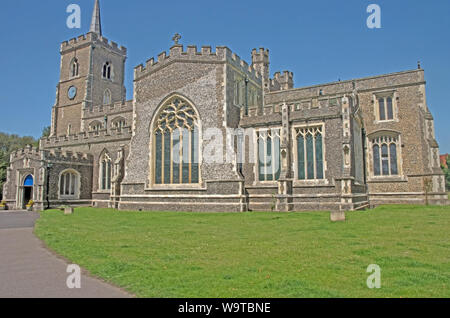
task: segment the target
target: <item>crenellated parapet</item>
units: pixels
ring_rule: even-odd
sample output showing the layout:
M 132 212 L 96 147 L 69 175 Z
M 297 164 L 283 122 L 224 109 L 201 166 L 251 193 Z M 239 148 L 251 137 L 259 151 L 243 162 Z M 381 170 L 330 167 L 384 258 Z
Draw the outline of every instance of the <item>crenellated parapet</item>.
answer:
M 184 49 L 183 45 L 176 44 L 170 48 L 169 54 L 165 51 L 159 54 L 156 59 L 152 58 L 148 60 L 145 65 L 141 64 L 134 68 L 134 78 L 137 80 L 175 62 L 212 63 L 229 63 L 236 67 L 253 79 L 258 81 L 261 77 L 258 71 L 225 46 L 217 46 L 214 52 L 210 46 L 202 46 L 201 50 L 197 50 L 197 46 L 191 45 Z
M 275 91 L 292 89 L 294 86 L 294 76 L 293 72 L 288 71 L 284 71 L 282 75 L 281 72 L 276 72 L 273 79 L 270 79 L 270 91 Z
M 131 127 L 124 127 L 120 129 L 111 128 L 107 130 L 105 129 L 97 131 L 82 132 L 78 134 L 67 136 L 54 136 L 47 138 L 41 139 L 41 148 L 46 149 L 57 148 L 85 144 L 100 143 L 113 141 L 118 140 L 127 140 L 131 139 L 132 133 Z
M 82 35 L 76 38 L 72 38 L 71 40 L 62 42 L 61 45 L 61 53 L 72 50 L 81 48 L 82 47 L 97 43 L 108 49 L 121 55 L 127 55 L 127 50 L 124 46 L 119 46 L 116 42 L 110 41 L 106 38 L 102 36 L 98 36 L 97 34 L 91 32 L 84 35 Z
M 36 147 L 34 147 L 31 145 L 27 145 L 25 148 L 15 151 L 10 154 L 10 162 L 12 162 L 25 157 L 30 158 L 37 160 L 41 160 L 41 154 L 40 150 Z
M 132 112 L 133 108 L 133 102 L 131 101 L 128 101 L 124 102 L 117 102 L 110 105 L 103 105 L 95 106 L 91 108 L 87 108 L 83 110 L 83 118 L 100 117 L 98 116 L 113 115 L 118 113 L 127 112 Z
M 43 159 L 48 161 L 51 162 L 75 162 L 78 164 L 86 164 L 91 165 L 93 161 L 93 156 L 90 154 L 78 152 L 74 152 L 66 150 L 65 151 L 55 150 L 45 150 L 47 151 L 43 151 L 44 157 Z

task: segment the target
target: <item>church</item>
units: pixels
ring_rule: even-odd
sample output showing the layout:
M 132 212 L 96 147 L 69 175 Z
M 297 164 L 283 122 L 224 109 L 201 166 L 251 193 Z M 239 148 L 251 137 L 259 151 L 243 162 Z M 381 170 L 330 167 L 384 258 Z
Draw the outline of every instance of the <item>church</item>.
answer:
M 124 80 L 127 49 L 102 36 L 99 0 L 96 0 L 89 33 L 61 43 L 60 77 L 56 90 L 56 99 L 52 109 L 50 137 L 41 139 L 39 149 L 28 147 L 12 154 L 3 193 L 8 209 L 23 209 L 32 200 L 34 210 L 65 206 L 88 206 L 141 211 L 208 211 L 213 212 L 347 210 L 365 209 L 382 204 L 447 204 L 444 176 L 440 168 L 439 147 L 435 137 L 434 120 L 427 104 L 424 70 L 420 68 L 389 74 L 296 88 L 293 73 L 289 71 L 270 73 L 270 54 L 267 48 L 252 49 L 250 62 L 246 62 L 225 46 L 213 48 L 180 45 L 180 35 L 175 35 L 170 49 L 134 68 L 133 99 L 127 101 Z

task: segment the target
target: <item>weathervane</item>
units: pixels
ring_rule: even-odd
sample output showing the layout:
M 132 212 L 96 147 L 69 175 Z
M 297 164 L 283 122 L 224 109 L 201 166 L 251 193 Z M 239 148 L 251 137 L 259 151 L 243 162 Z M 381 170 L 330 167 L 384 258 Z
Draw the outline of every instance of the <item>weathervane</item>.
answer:
M 175 45 L 176 45 L 180 44 L 178 43 L 181 38 L 181 35 L 177 33 L 176 33 L 172 39 L 173 40 Z

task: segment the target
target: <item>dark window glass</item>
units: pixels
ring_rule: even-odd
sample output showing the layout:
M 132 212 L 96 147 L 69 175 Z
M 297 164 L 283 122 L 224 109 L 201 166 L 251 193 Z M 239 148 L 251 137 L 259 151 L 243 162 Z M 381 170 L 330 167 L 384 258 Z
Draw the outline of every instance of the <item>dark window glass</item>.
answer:
M 273 180 L 273 176 L 274 162 L 272 156 L 272 139 L 268 137 L 267 140 L 267 147 L 266 166 L 266 181 L 271 181 Z
M 192 131 L 191 133 L 192 137 L 192 147 L 191 151 L 192 155 L 192 168 L 191 179 L 191 183 L 199 183 L 199 132 L 197 127 L 195 127 Z
M 388 146 L 385 144 L 383 144 L 382 147 L 382 174 L 385 175 L 389 175 L 389 161 Z
M 170 150 L 171 144 L 171 135 L 169 131 L 164 132 L 164 183 L 166 184 L 170 184 L 171 182 L 171 175 L 170 171 L 171 165 L 171 148 Z
M 304 144 L 304 137 L 300 134 L 297 138 L 297 148 L 298 168 L 298 179 L 300 180 L 304 180 L 306 179 L 305 172 L 305 163 Z
M 306 138 L 307 158 L 307 178 L 311 180 L 315 179 L 314 172 L 314 153 L 313 140 L 313 136 L 309 133 Z
M 396 175 L 398 174 L 397 155 L 397 149 L 396 144 L 391 144 L 390 147 L 390 153 L 391 171 L 391 175 Z
M 388 98 L 387 99 L 387 118 L 388 120 L 392 120 L 393 118 L 393 107 L 392 98 L 390 97 Z
M 385 102 L 383 98 L 380 98 L 379 101 L 379 110 L 380 120 L 386 120 L 385 106 Z
M 189 156 L 189 140 L 190 136 L 189 131 L 188 129 L 183 129 L 183 144 L 182 148 L 183 154 L 182 158 L 183 162 L 182 173 L 182 183 L 186 184 L 189 183 L 189 170 L 190 172 L 189 165 L 189 161 L 190 163 Z
M 155 135 L 155 149 L 156 157 L 155 178 L 155 183 L 157 184 L 161 184 L 162 182 L 162 152 L 163 154 L 162 147 L 162 135 L 158 130 Z
M 373 152 L 374 174 L 375 176 L 379 176 L 381 175 L 380 166 L 380 150 L 378 145 L 374 145 L 373 148 Z
M 316 136 L 316 167 L 317 179 L 323 179 L 323 156 L 322 141 L 322 137 L 320 134 Z

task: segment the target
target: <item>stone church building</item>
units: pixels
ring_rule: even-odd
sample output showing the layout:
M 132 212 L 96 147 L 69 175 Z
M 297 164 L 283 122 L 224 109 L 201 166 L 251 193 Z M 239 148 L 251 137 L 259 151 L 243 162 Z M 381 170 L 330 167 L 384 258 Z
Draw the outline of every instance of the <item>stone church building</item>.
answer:
M 52 114 L 50 138 L 41 139 L 39 150 L 29 147 L 12 154 L 3 195 L 10 209 L 22 209 L 32 199 L 36 210 L 65 205 L 107 207 L 125 210 L 172 211 L 263 211 L 354 210 L 384 204 L 402 203 L 423 204 L 427 198 L 431 204 L 447 204 L 444 176 L 440 168 L 439 149 L 435 136 L 433 117 L 427 105 L 424 72 L 421 68 L 389 74 L 298 88 L 294 88 L 294 77 L 292 71 L 276 72 L 271 78 L 269 68 L 269 51 L 263 48 L 252 50 L 250 63 L 245 62 L 227 47 L 192 46 L 182 47 L 177 34 L 169 52 L 163 52 L 134 69 L 134 85 L 133 100 L 127 101 L 124 83 L 127 49 L 102 36 L 99 4 L 96 0 L 90 32 L 61 44 L 61 67 Z

